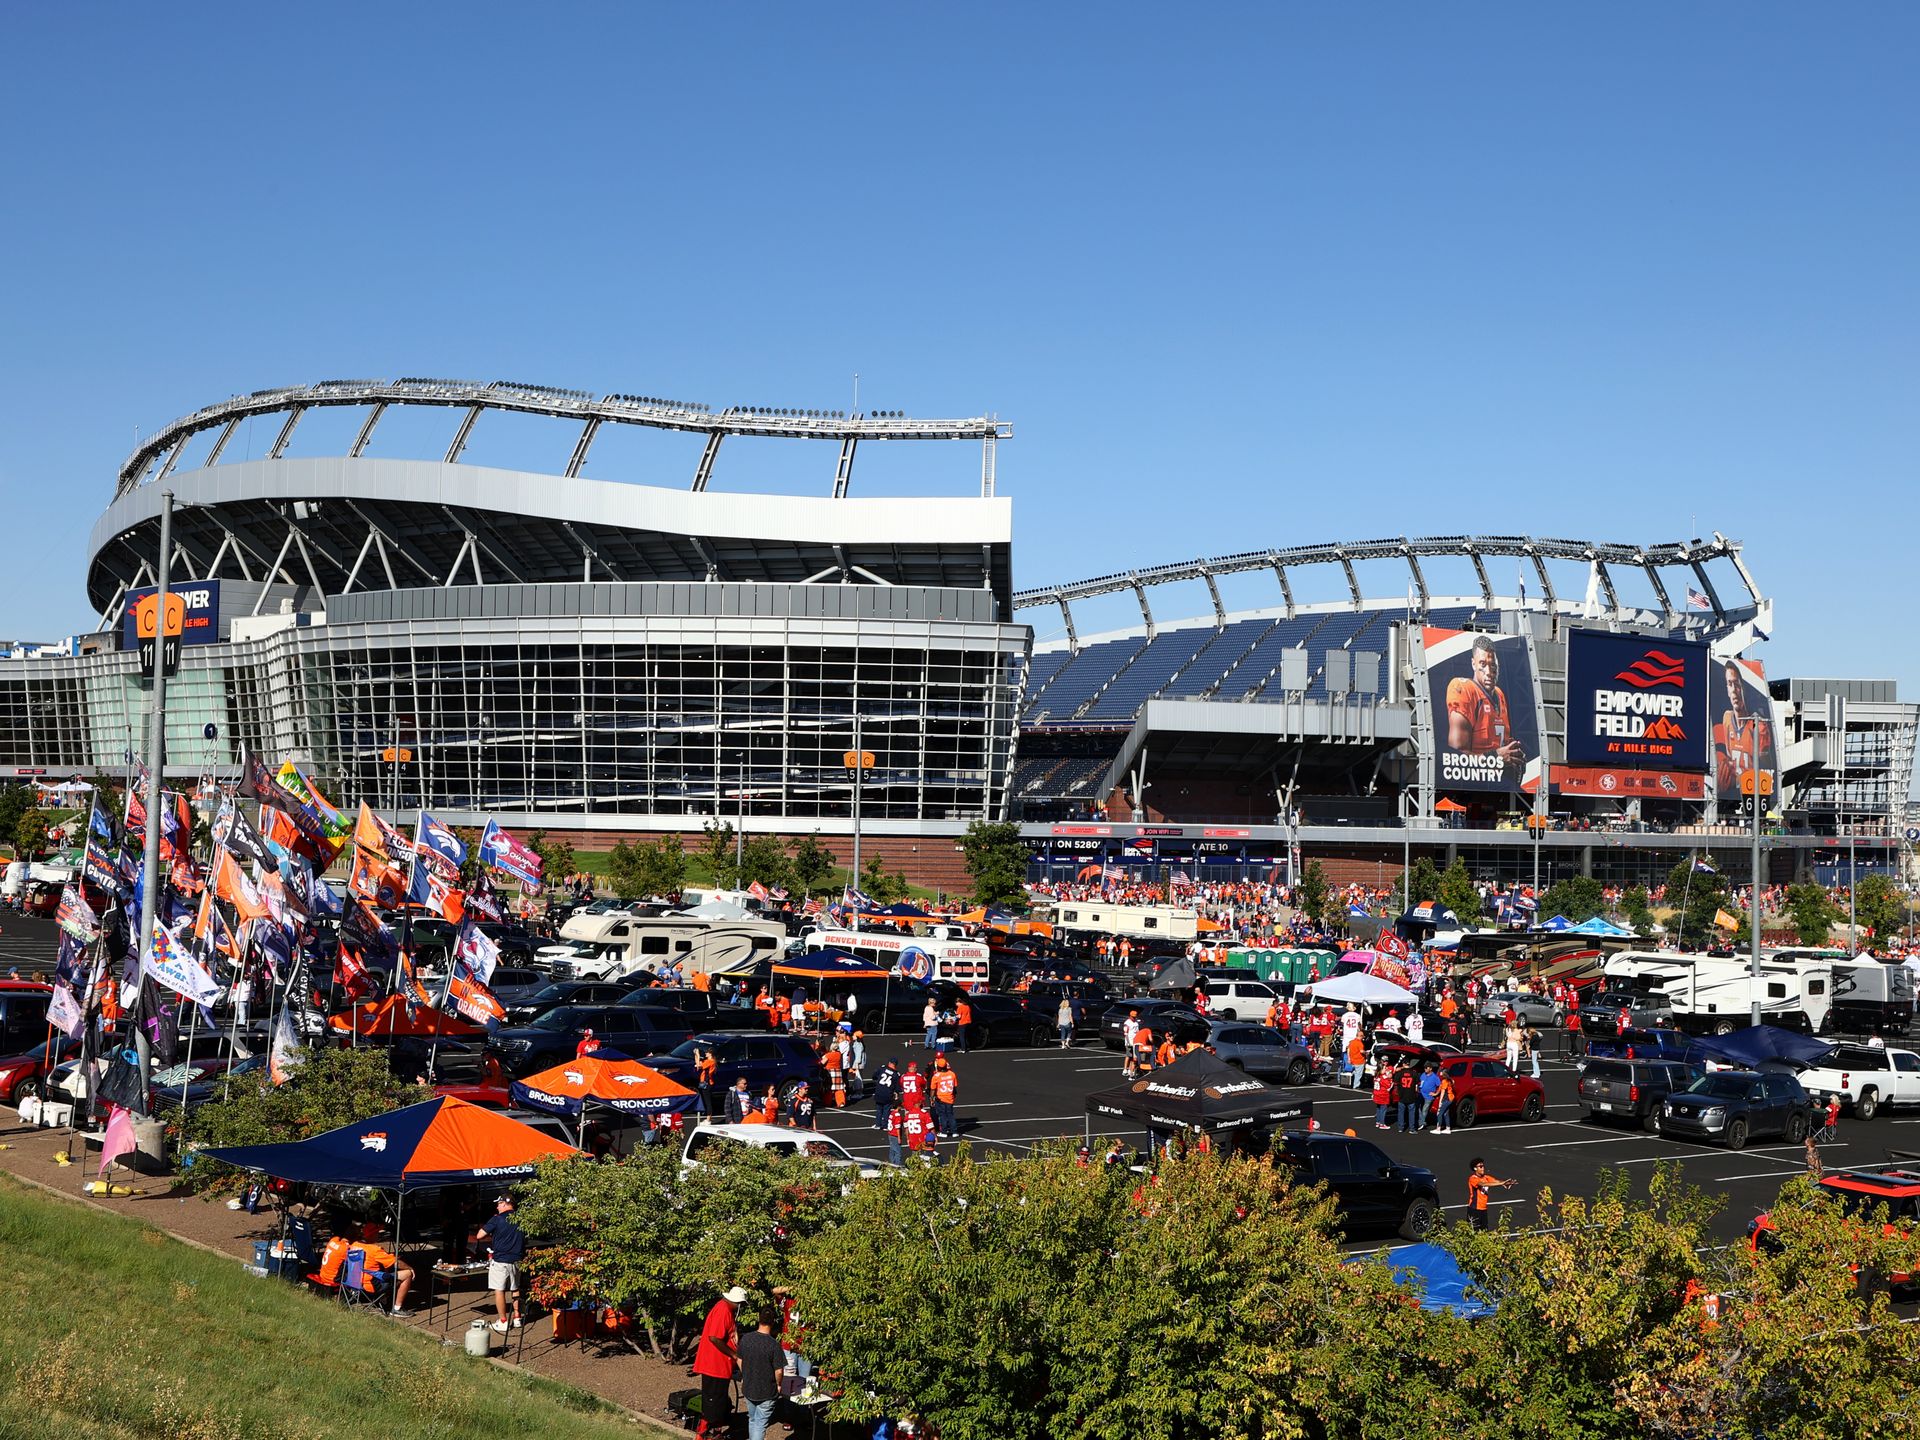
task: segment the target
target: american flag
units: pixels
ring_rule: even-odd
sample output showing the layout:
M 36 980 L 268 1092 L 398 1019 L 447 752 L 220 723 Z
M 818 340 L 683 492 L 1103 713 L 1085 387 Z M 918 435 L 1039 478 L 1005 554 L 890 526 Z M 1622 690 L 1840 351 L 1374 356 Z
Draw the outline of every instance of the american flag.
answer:
M 1710 598 L 1705 594 L 1688 586 L 1686 594 L 1686 602 L 1688 610 L 1710 611 L 1713 607 Z

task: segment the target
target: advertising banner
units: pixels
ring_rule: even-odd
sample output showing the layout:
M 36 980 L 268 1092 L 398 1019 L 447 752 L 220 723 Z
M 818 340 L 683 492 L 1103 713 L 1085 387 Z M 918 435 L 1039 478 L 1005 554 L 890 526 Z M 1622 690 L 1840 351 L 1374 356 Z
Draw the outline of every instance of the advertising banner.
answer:
M 168 589 L 184 603 L 184 620 L 180 638 L 182 645 L 218 644 L 222 640 L 220 622 L 220 580 L 208 579 L 171 584 Z M 156 593 L 154 587 L 143 587 L 127 592 L 122 620 L 121 648 L 129 650 L 137 648 L 136 610 L 140 601 Z
M 1566 759 L 1569 765 L 1706 771 L 1709 763 L 1709 657 L 1704 643 L 1574 629 L 1568 642 L 1567 729 Z
M 1677 771 L 1589 766 L 1553 766 L 1552 771 L 1553 789 L 1563 795 L 1621 798 L 1703 800 L 1707 791 L 1704 774 Z
M 1437 782 L 1440 790 L 1534 791 L 1539 779 L 1542 753 L 1537 722 L 1535 681 L 1525 638 L 1429 628 L 1423 631 L 1426 669 L 1434 733 Z
M 1758 783 L 1762 791 L 1777 787 L 1777 733 L 1761 662 L 1732 659 L 1717 663 L 1714 669 L 1713 709 L 1716 717 L 1712 730 L 1716 791 L 1723 816 L 1744 808 L 1750 799 L 1742 792 L 1742 778 L 1746 773 L 1772 778 Z M 1762 795 L 1763 814 L 1777 803 Z

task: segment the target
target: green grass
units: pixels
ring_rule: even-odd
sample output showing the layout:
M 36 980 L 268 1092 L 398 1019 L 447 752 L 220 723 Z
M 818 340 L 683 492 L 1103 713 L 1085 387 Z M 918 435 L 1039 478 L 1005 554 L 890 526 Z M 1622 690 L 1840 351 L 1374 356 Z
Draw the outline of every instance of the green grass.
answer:
M 287 1283 L 251 1277 L 238 1262 L 194 1249 L 127 1218 L 47 1197 L 0 1175 L 0 1270 L 15 1308 L 0 1358 L 0 1436 L 122 1437 L 167 1436 L 182 1440 L 303 1440 L 307 1437 L 509 1437 L 513 1440 L 589 1440 L 642 1433 L 620 1413 L 582 1392 L 487 1365 L 375 1315 L 349 1312 Z

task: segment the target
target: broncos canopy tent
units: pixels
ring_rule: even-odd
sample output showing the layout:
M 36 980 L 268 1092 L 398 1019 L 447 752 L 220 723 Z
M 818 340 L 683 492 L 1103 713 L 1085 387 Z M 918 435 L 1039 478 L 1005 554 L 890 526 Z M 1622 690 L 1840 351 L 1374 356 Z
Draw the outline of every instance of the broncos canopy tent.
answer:
M 1116 1116 L 1134 1120 L 1152 1129 L 1218 1131 L 1257 1126 L 1276 1128 L 1304 1124 L 1311 1115 L 1312 1102 L 1253 1078 L 1204 1050 L 1195 1050 L 1127 1084 L 1090 1095 L 1086 1102 L 1088 1115 Z
M 362 1186 L 401 1193 L 483 1181 L 508 1180 L 532 1174 L 537 1160 L 579 1153 L 519 1121 L 452 1097 L 438 1097 L 299 1141 L 201 1151 L 204 1158 L 289 1181 L 327 1185 Z
M 1599 916 L 1594 916 L 1577 924 L 1566 927 L 1567 933 L 1611 938 L 1634 938 L 1635 932 L 1612 923 Z
M 827 947 L 776 962 L 772 967 L 773 975 L 815 980 L 869 978 L 885 978 L 891 973 L 886 967 L 878 966 L 846 951 Z
M 364 1002 L 350 1010 L 331 1016 L 327 1022 L 334 1031 L 369 1038 L 463 1038 L 484 1035 L 484 1029 L 461 1018 L 427 1006 L 409 1003 L 404 996 L 396 993 Z
M 608 1060 L 596 1054 L 577 1058 L 511 1083 L 513 1102 L 551 1113 L 578 1117 L 592 1104 L 627 1113 L 646 1115 L 680 1113 L 697 1107 L 699 1095 L 647 1066 L 631 1059 Z

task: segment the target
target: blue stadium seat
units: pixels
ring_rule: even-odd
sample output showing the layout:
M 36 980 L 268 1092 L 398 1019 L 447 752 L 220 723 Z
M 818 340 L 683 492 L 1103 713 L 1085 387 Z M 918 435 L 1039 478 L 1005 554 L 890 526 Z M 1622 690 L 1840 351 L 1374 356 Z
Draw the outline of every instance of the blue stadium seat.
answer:
M 1081 719 L 1131 719 L 1146 700 L 1154 695 L 1212 639 L 1215 633 L 1211 629 L 1187 628 L 1161 633 L 1145 646 L 1098 697 Z
M 1265 618 L 1233 622 L 1214 636 L 1172 680 L 1161 693 L 1170 698 L 1198 696 L 1216 682 L 1252 645 L 1273 623 Z
M 1146 646 L 1145 636 L 1124 636 L 1087 645 L 1063 665 L 1046 688 L 1036 695 L 1030 694 L 1023 717 L 1026 722 L 1035 723 L 1041 715 L 1056 721 L 1069 718 L 1136 654 Z

